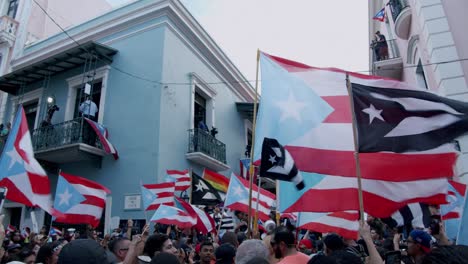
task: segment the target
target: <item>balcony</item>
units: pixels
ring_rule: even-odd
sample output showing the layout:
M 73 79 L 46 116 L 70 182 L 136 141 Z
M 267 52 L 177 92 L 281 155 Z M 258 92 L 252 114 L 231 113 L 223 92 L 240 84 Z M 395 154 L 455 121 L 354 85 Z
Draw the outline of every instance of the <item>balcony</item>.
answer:
M 395 39 L 391 40 L 387 40 L 388 52 L 388 56 L 383 57 L 378 59 L 377 52 L 377 48 L 379 48 L 375 46 L 371 46 L 371 53 L 373 64 L 373 75 L 399 80 L 401 80 L 401 77 L 403 69 L 403 61 L 400 55 Z
M 407 1 L 408 0 L 390 0 L 389 5 L 394 23 L 395 27 L 395 32 L 398 37 L 406 40 L 409 38 L 409 34 L 411 25 L 411 9 Z
M 95 132 L 83 118 L 77 118 L 72 120 L 61 123 L 35 129 L 32 134 L 33 147 L 34 148 L 36 159 L 58 164 L 81 161 L 95 160 L 108 154 L 104 150 Z
M 187 159 L 202 165 L 210 169 L 217 171 L 221 171 L 226 170 L 230 168 L 226 163 L 226 148 L 225 144 L 220 141 L 207 132 L 203 130 L 199 129 L 190 129 L 189 132 L 189 142 L 188 151 L 186 154 Z
M 10 47 L 14 44 L 16 38 L 16 34 L 18 29 L 18 22 L 12 18 L 8 16 L 3 16 L 1 17 L 0 18 L 0 43 L 4 43 L 7 42 Z

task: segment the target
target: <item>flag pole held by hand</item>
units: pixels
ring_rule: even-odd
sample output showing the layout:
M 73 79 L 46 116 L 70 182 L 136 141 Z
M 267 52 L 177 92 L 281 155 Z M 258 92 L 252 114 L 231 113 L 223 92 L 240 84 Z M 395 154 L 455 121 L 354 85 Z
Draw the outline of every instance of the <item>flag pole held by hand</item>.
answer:
M 355 159 L 356 171 L 358 187 L 358 196 L 359 202 L 360 220 L 362 224 L 364 221 L 364 206 L 363 202 L 362 183 L 361 170 L 360 166 L 359 151 L 358 139 L 357 122 L 356 115 L 354 109 L 354 103 L 352 90 L 351 83 L 349 78 L 349 74 L 347 72 L 346 77 L 346 84 L 350 100 L 351 109 L 352 117 L 352 121 L 353 135 L 355 151 L 354 153 Z

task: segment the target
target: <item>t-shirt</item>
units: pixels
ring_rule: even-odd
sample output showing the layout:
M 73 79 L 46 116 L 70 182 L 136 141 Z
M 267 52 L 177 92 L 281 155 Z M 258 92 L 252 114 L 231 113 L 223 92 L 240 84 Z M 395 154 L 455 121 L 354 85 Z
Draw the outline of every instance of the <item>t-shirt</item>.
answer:
M 288 256 L 284 258 L 279 262 L 276 264 L 306 264 L 310 259 L 311 258 L 307 255 L 300 252 L 297 252 L 296 254 Z

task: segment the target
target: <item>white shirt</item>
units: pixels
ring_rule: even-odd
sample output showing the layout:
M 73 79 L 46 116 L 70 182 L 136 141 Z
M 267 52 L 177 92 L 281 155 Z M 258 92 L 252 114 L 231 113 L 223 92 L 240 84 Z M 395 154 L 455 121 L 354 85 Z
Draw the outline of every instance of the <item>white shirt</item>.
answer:
M 98 108 L 96 104 L 93 101 L 87 100 L 81 104 L 79 108 L 80 112 L 84 115 L 89 115 L 93 117 L 95 117 L 96 113 L 98 112 Z

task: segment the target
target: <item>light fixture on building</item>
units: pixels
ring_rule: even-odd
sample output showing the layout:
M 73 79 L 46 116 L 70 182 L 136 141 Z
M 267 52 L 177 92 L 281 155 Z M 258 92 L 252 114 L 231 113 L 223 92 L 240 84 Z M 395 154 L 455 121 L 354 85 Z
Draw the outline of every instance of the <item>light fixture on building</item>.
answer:
M 47 99 L 47 104 L 52 105 L 56 104 L 55 103 L 55 97 L 53 96 L 48 96 Z

